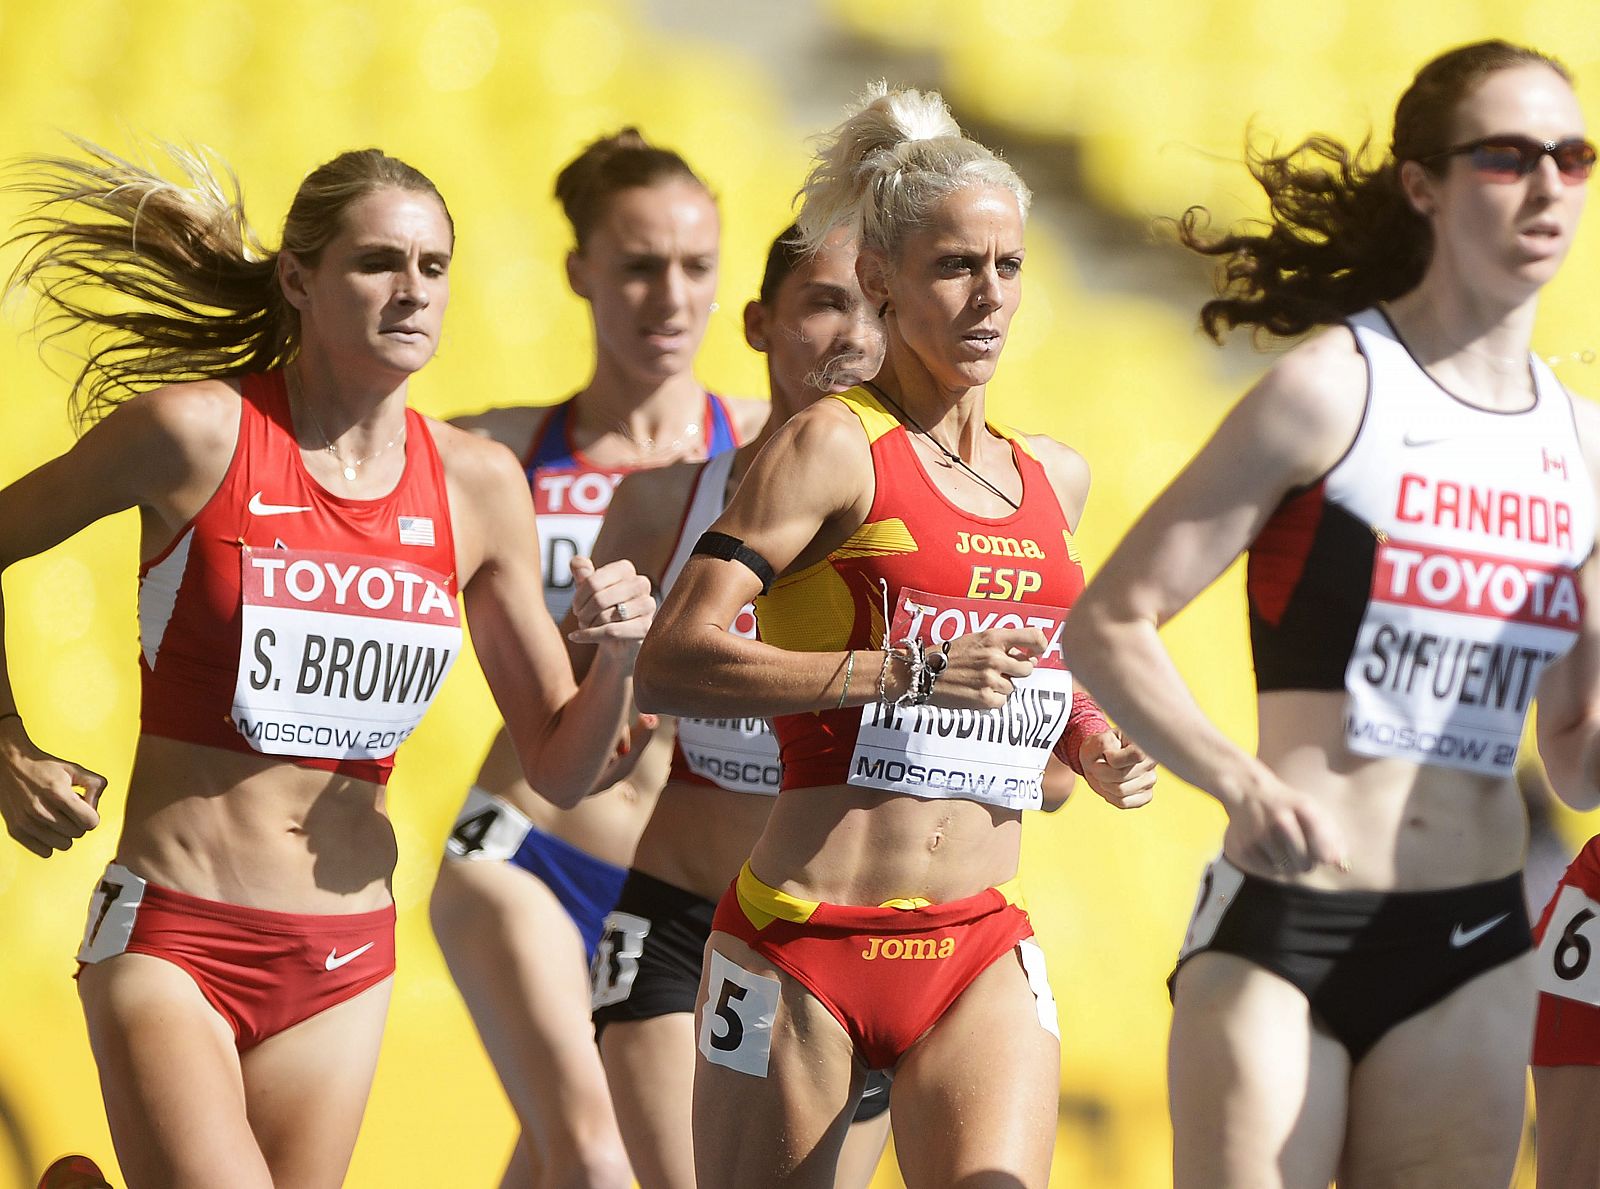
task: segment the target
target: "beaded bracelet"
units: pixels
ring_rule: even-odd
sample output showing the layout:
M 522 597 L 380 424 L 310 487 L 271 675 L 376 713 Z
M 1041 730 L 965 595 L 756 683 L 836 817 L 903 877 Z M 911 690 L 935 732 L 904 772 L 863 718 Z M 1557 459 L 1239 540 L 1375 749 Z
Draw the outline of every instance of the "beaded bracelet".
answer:
M 906 654 L 894 653 L 908 665 L 907 683 L 904 692 L 896 698 L 886 704 L 896 707 L 919 704 L 925 698 L 922 689 L 926 672 L 925 651 L 921 641 L 908 637 L 900 642 L 906 648 Z
M 886 685 L 887 675 L 891 661 L 897 658 L 897 654 L 890 649 L 883 649 L 884 656 L 877 682 L 878 701 L 885 706 L 892 704 L 888 695 Z
M 885 660 L 879 676 L 878 689 L 880 702 L 887 706 L 922 705 L 928 703 L 938 679 L 948 666 L 948 644 L 941 645 L 939 650 L 930 654 L 925 644 L 919 639 L 908 637 L 899 642 L 906 652 L 890 649 L 885 651 Z M 888 696 L 886 683 L 890 658 L 902 660 L 908 667 L 907 684 L 904 692 L 893 700 Z

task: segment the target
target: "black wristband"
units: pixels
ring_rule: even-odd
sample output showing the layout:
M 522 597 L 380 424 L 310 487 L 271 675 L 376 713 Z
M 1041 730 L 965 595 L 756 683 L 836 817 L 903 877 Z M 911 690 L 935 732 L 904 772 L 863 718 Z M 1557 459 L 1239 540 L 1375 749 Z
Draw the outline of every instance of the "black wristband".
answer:
M 722 560 L 737 561 L 752 571 L 762 582 L 760 594 L 767 594 L 775 578 L 774 570 L 767 560 L 737 537 L 714 531 L 708 531 L 702 534 L 691 551 L 691 555 L 705 555 Z

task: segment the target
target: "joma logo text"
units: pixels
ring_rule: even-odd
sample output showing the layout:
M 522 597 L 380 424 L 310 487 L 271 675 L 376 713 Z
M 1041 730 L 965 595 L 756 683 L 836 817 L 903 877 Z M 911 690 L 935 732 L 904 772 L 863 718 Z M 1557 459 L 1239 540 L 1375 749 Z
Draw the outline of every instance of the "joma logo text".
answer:
M 1043 559 L 1045 554 L 1036 541 L 996 535 L 980 534 L 958 531 L 957 536 L 956 552 L 962 554 L 971 553 L 1004 557 L 1023 557 L 1033 559 Z
M 956 950 L 955 938 L 947 937 L 942 939 L 924 938 L 870 938 L 867 949 L 860 954 L 865 960 L 886 959 L 919 959 L 926 960 L 947 958 Z

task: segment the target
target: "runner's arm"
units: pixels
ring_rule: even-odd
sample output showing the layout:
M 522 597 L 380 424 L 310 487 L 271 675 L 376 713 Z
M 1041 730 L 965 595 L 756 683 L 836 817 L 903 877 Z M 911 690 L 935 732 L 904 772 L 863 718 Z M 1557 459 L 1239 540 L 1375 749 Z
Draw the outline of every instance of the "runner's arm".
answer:
M 1365 366 L 1348 331 L 1330 330 L 1287 355 L 1230 412 L 1212 438 L 1141 517 L 1100 570 L 1069 615 L 1063 645 L 1073 670 L 1122 728 L 1176 775 L 1216 797 L 1229 812 L 1231 843 L 1254 862 L 1272 866 L 1285 856 L 1300 870 L 1343 858 L 1322 814 L 1307 798 L 1285 787 L 1267 767 L 1228 738 L 1201 710 L 1159 639 L 1158 630 L 1206 588 L 1246 549 L 1287 492 L 1326 473 L 1354 438 L 1364 406 Z
M 529 783 L 558 805 L 572 805 L 588 793 L 611 759 L 622 736 L 630 706 L 632 661 L 653 604 L 647 581 L 634 574 L 630 563 L 618 562 L 594 574 L 598 608 L 602 611 L 626 600 L 635 613 L 631 620 L 608 623 L 594 663 L 580 686 L 573 677 L 562 636 L 545 608 L 532 503 L 522 469 L 508 449 L 450 430 L 438 436 L 452 482 L 452 498 L 463 498 L 465 515 L 455 516 L 464 582 L 462 587 L 474 648 Z
M 1600 600 L 1600 545 L 1579 574 L 1585 612 L 1578 640 L 1570 652 L 1546 671 L 1537 690 L 1536 737 L 1540 755 L 1554 791 L 1572 808 L 1585 811 L 1600 807 Z M 1589 401 L 1574 399 L 1580 444 L 1590 480 L 1600 489 L 1600 409 Z
M 880 671 L 890 697 L 904 692 L 907 668 L 879 651 L 855 650 L 853 666 L 846 651 L 800 652 L 741 638 L 727 630 L 742 606 L 758 595 L 762 581 L 744 563 L 696 555 L 685 566 L 640 654 L 639 695 L 642 709 L 707 717 L 796 713 L 862 704 L 877 700 Z M 863 522 L 872 502 L 872 458 L 858 420 L 841 402 L 824 399 L 790 419 L 759 454 L 714 530 L 741 540 L 781 575 L 821 562 Z M 958 638 L 935 693 L 936 704 L 985 708 L 1002 704 L 1012 679 L 1032 671 L 1032 658 L 1045 646 L 1042 632 L 1001 629 Z
M 0 569 L 49 550 L 104 517 L 136 506 L 142 509 L 146 553 L 154 553 L 204 504 L 224 476 L 237 434 L 239 398 L 236 391 L 219 381 L 169 386 L 129 399 L 94 426 L 66 453 L 46 463 L 0 491 Z M 5 657 L 0 656 L 0 810 L 10 836 L 41 858 L 68 847 L 99 821 L 96 805 L 106 783 L 101 776 L 73 762 L 48 754 L 33 743 L 18 710 Z M 5 630 L 4 603 L 0 597 L 0 634 Z

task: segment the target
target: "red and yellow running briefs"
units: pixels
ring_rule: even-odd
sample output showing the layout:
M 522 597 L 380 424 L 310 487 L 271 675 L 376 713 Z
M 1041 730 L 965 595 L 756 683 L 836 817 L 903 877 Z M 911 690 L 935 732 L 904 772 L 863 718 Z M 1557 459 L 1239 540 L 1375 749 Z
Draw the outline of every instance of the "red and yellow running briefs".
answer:
M 896 902 L 883 906 L 838 905 L 796 898 L 764 884 L 745 866 L 718 906 L 712 929 L 734 936 L 806 987 L 838 1020 L 871 1070 L 889 1068 L 932 1027 L 981 972 L 1034 933 L 1016 880 L 948 903 Z

